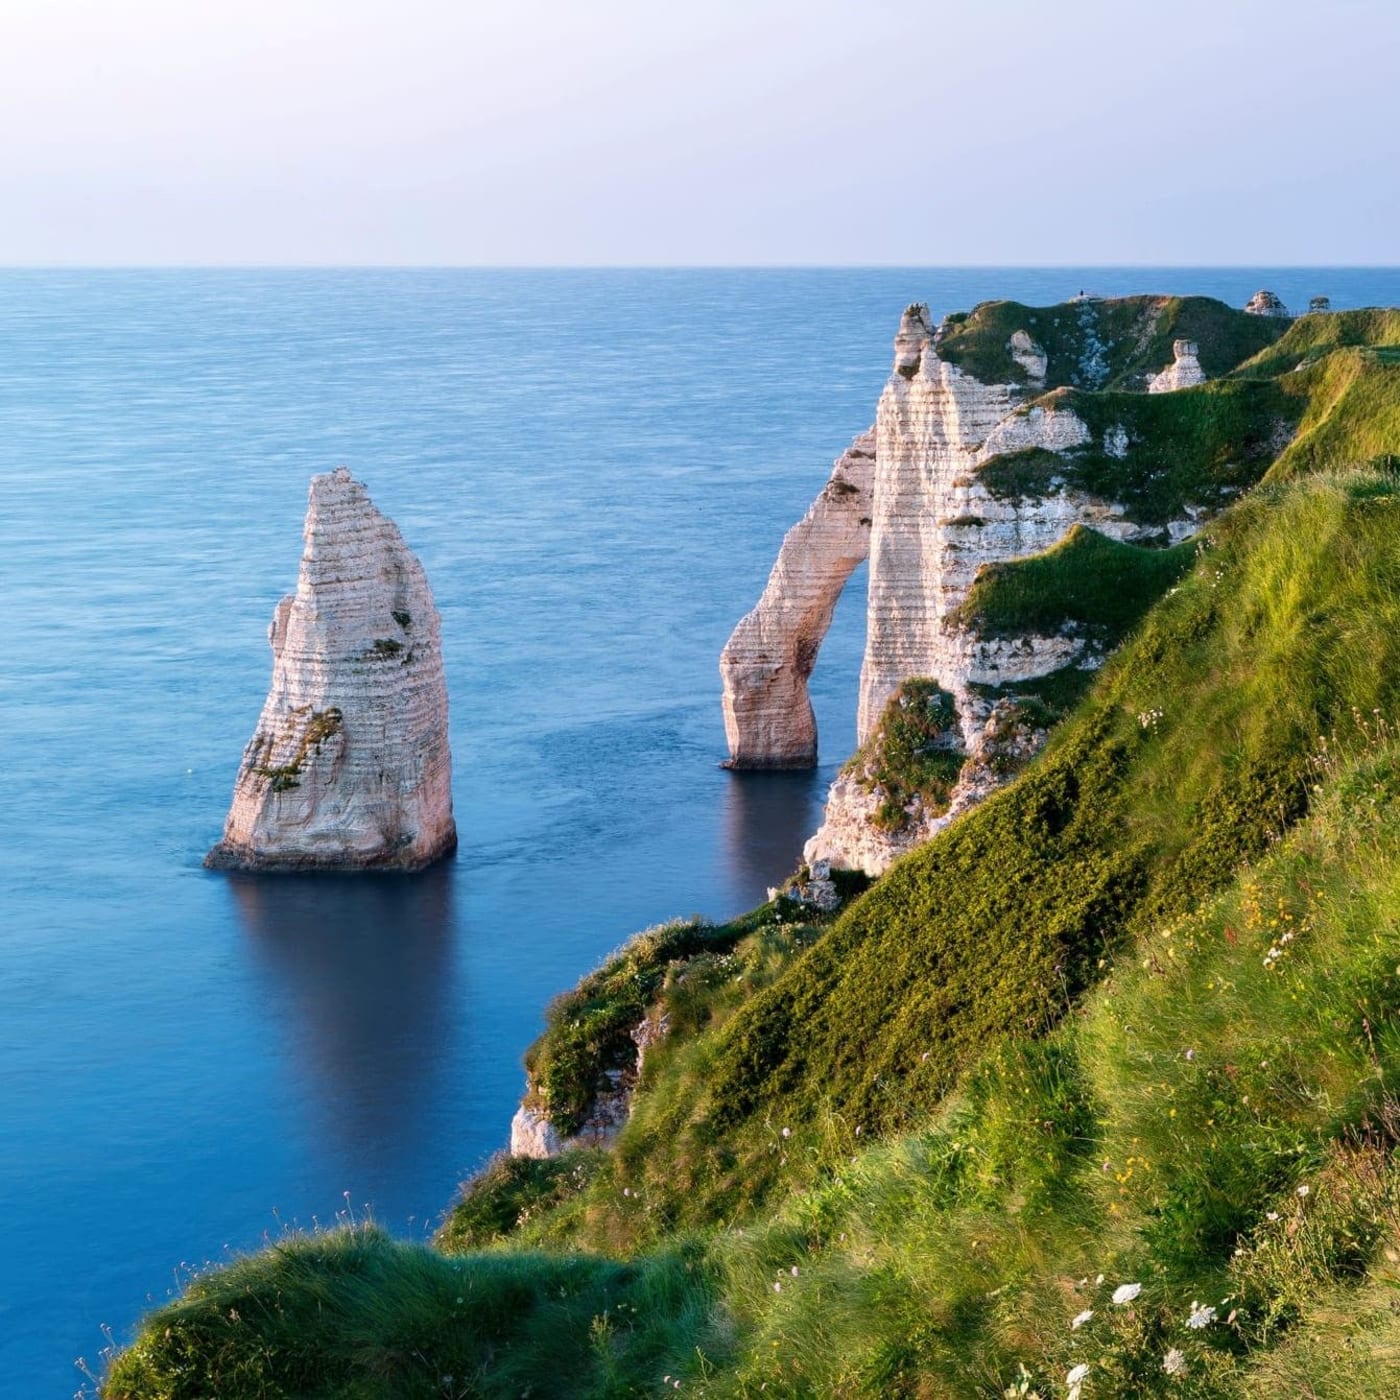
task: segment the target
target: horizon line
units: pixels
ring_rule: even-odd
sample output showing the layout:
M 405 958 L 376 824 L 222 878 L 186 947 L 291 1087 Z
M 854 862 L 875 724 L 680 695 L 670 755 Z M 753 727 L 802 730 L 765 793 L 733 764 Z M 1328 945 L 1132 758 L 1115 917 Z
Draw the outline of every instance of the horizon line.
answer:
M 1041 271 L 1074 270 L 1131 271 L 1400 271 L 1400 263 L 1338 262 L 1333 263 L 1229 262 L 1158 263 L 1154 262 L 954 262 L 932 263 L 874 262 L 870 263 L 778 262 L 689 263 L 685 262 L 588 263 L 314 262 L 141 262 L 0 262 L 0 272 L 251 271 L 378 271 L 382 272 L 467 271 L 536 272 L 713 271 L 806 271 L 861 272 L 946 270 L 965 271 Z

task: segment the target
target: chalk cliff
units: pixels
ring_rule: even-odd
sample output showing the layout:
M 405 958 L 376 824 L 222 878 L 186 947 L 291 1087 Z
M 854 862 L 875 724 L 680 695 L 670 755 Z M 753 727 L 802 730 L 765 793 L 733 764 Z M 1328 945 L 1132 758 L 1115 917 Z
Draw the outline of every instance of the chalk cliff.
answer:
M 245 749 L 222 839 L 205 858 L 210 867 L 252 869 L 421 869 L 456 847 L 439 618 L 423 569 L 393 523 L 375 508 L 364 487 L 344 468 L 312 478 L 297 591 L 278 603 L 269 632 L 274 661 L 271 687 L 252 739 Z
M 951 696 L 957 713 L 957 746 L 968 759 L 944 806 L 913 805 L 902 823 L 880 825 L 873 817 L 885 794 L 865 776 L 859 755 L 832 788 L 824 824 L 805 849 L 805 858 L 879 874 L 900 853 L 923 841 L 998 784 L 999 774 L 983 759 L 991 707 L 986 690 L 1100 660 L 1087 640 L 1071 635 L 984 639 L 958 620 L 958 611 L 980 569 L 988 563 L 1042 552 L 1058 542 L 1078 522 L 1124 540 L 1140 533 L 1117 505 L 1060 485 L 1044 494 L 1010 496 L 990 490 L 979 469 L 994 458 L 1022 452 L 1063 452 L 1090 442 L 1091 429 L 1072 410 L 1038 405 L 1020 413 L 1025 391 L 1015 384 L 986 384 L 938 356 L 928 333 L 914 373 L 898 371 L 887 384 L 878 409 L 866 648 L 860 683 L 857 737 L 866 746 L 895 691 L 909 677 L 930 677 Z
M 1208 378 L 1196 341 L 1171 332 L 1202 327 L 1214 363 L 1232 365 L 1282 332 L 1206 299 L 1123 298 L 1036 309 L 992 302 L 933 327 L 925 306 L 908 307 L 895 338 L 895 368 L 880 398 L 872 441 L 858 439 L 859 465 L 873 470 L 852 489 L 844 512 L 822 497 L 787 538 L 760 605 L 738 626 L 722 658 L 731 764 L 748 767 L 811 765 L 817 742 L 805 685 L 841 585 L 859 560 L 863 538 L 856 525 L 868 519 L 869 591 L 857 727 L 860 749 L 831 789 L 824 825 L 806 846 L 805 859 L 877 873 L 1006 780 L 1047 737 L 1043 713 L 1018 705 L 1028 682 L 1096 668 L 1104 658 L 1103 636 L 1073 625 L 998 632 L 963 614 L 969 591 L 986 566 L 1043 555 L 1080 525 L 1116 541 L 1155 546 L 1187 539 L 1233 486 L 1203 485 L 1196 499 L 1144 502 L 1124 487 L 1154 479 L 1157 466 L 1138 459 L 1151 428 L 1130 410 L 1144 391 L 1187 390 Z M 911 678 L 926 678 L 945 697 L 951 717 L 926 752 L 954 757 L 950 779 L 904 794 L 883 778 L 881 716 Z M 1173 363 L 1159 370 L 1169 343 Z

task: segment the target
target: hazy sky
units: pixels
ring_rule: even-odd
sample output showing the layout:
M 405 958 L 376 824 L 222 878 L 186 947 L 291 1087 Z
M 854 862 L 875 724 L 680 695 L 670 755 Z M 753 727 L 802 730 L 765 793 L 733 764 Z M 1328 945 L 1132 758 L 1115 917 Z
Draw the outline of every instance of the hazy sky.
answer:
M 1400 246 L 1400 2 L 1391 0 L 906 0 L 516 0 L 0 0 L 0 263 L 237 263 L 630 264 L 647 263 L 1394 263 Z

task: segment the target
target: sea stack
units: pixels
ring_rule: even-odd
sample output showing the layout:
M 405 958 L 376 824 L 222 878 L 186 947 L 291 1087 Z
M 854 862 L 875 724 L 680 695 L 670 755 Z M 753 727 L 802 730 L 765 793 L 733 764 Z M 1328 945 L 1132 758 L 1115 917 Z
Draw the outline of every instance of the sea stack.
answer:
M 393 523 L 376 509 L 363 486 L 344 467 L 312 479 L 296 593 L 278 603 L 268 634 L 274 658 L 272 683 L 255 732 L 244 753 L 222 839 L 205 858 L 209 867 L 251 870 L 418 870 L 454 850 L 447 698 L 440 646 L 440 620 L 423 570 Z

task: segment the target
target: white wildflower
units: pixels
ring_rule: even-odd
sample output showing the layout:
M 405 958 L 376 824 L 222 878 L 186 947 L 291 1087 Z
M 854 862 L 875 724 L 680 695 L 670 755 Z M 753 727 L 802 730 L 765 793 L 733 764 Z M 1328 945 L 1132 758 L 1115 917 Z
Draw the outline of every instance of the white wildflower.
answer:
M 799 1274 L 798 1266 L 794 1265 L 790 1270 L 791 1277 L 796 1278 Z
M 1073 1387 L 1080 1385 L 1087 1376 L 1090 1370 L 1088 1363 L 1080 1363 L 1073 1367 L 1066 1375 L 1066 1385 Z
M 784 1126 L 781 1131 L 781 1136 L 788 1139 L 791 1135 L 791 1128 Z
M 773 1285 L 773 1291 L 779 1294 L 782 1290 L 781 1281 L 775 1281 Z
M 1170 1376 L 1184 1374 L 1186 1367 L 1186 1359 L 1182 1351 L 1176 1348 L 1172 1348 L 1166 1354 L 1163 1361 L 1163 1370 Z
M 1279 1212 L 1269 1211 L 1266 1215 L 1266 1219 L 1270 1222 L 1277 1222 L 1280 1218 Z
M 1310 1192 L 1310 1186 L 1306 1183 L 1299 1186 L 1296 1190 L 1296 1195 L 1301 1198 L 1306 1197 Z
M 1141 1292 L 1141 1283 L 1130 1283 L 1119 1286 L 1112 1295 L 1112 1303 L 1117 1306 L 1123 1306 L 1135 1300 Z
M 1216 1319 L 1216 1309 L 1210 1305 L 1200 1305 L 1193 1299 L 1190 1315 L 1185 1325 L 1189 1328 L 1195 1330 L 1200 1330 L 1209 1326 Z
M 1094 1312 L 1090 1309 L 1086 1309 L 1078 1314 L 1072 1319 L 1071 1326 L 1072 1330 L 1077 1330 L 1094 1317 Z

